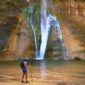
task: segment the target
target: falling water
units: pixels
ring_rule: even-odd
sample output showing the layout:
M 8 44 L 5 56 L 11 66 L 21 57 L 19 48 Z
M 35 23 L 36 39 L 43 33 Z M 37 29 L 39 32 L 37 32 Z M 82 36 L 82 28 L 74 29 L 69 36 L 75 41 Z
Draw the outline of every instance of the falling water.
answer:
M 30 24 L 34 34 L 34 38 L 35 48 L 35 56 L 38 56 L 37 43 L 37 38 L 34 26 L 33 25 L 33 7 L 30 7 L 30 14 L 31 12 L 30 20 Z
M 47 44 L 48 36 L 49 31 L 48 33 L 49 29 L 47 27 L 47 4 L 46 0 L 41 0 L 41 39 L 40 52 L 38 57 L 36 57 L 36 59 L 40 60 L 38 59 L 43 60 L 44 58 L 44 56 Z
M 50 20 L 49 18 L 50 24 L 51 26 L 57 30 L 58 35 L 60 42 L 60 43 L 62 47 L 62 54 L 64 58 L 64 60 L 69 60 L 67 58 L 69 55 L 69 53 L 66 45 L 63 39 L 63 36 L 60 25 L 58 20 L 55 16 L 49 15 Z
M 38 56 L 37 44 L 36 33 L 33 25 L 31 23 L 32 30 L 33 28 L 34 35 L 35 47 L 35 52 L 36 50 L 35 56 Z
M 40 55 L 35 59 L 38 59 L 43 60 L 45 55 L 46 48 L 49 34 L 49 31 L 52 25 L 55 29 L 56 27 L 58 32 L 59 38 L 62 44 L 62 33 L 60 27 L 60 25 L 57 19 L 55 19 L 57 18 L 51 15 L 48 15 L 47 17 L 47 4 L 46 0 L 41 0 L 41 40 L 40 51 Z
M 37 38 L 36 34 L 35 29 L 33 25 L 33 14 L 32 16 L 33 12 L 33 11 L 32 7 L 30 11 L 31 15 L 30 24 L 32 28 L 34 35 L 35 47 L 36 51 L 36 55 L 34 56 L 36 56 L 36 60 L 43 60 L 45 55 L 47 43 L 50 29 L 52 27 L 56 28 L 57 30 L 60 41 L 61 44 L 63 44 L 63 42 L 62 31 L 61 31 L 59 22 L 55 16 L 49 15 L 47 17 L 47 1 L 45 0 L 41 0 L 41 25 L 40 23 L 41 29 L 41 38 L 40 51 L 37 50 L 37 40 L 36 36 Z

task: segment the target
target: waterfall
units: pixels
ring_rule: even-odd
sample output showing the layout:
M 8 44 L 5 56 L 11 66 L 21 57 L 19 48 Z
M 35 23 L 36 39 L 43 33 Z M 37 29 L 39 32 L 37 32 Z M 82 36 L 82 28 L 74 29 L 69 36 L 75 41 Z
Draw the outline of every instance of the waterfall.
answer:
M 48 36 L 49 31 L 48 33 L 49 29 L 47 27 L 47 4 L 46 0 L 41 0 L 41 39 L 40 52 L 38 57 L 36 57 L 36 59 L 40 60 L 38 59 L 43 60 L 44 58 L 45 52 L 47 44 Z
M 32 29 L 34 33 L 34 37 L 35 47 L 35 55 L 37 58 L 38 54 L 37 45 L 37 39 L 35 30 L 33 24 L 31 24 Z
M 37 57 L 38 56 L 38 52 L 37 41 L 37 37 L 35 29 L 33 25 L 33 7 L 30 7 L 30 16 L 31 14 L 30 19 L 30 24 L 33 31 L 34 37 L 35 50 L 35 56 Z
M 64 60 L 68 60 L 68 58 L 67 58 L 69 55 L 69 53 L 66 45 L 63 39 L 63 36 L 60 25 L 58 20 L 57 17 L 50 15 L 49 16 L 50 25 L 57 30 L 58 35 L 60 42 L 60 43 L 62 47 L 62 55 L 64 58 Z
M 47 13 L 47 1 L 45 0 L 41 0 L 41 13 L 40 11 L 41 15 L 41 23 L 40 21 L 41 25 L 40 23 L 41 31 L 41 38 L 40 49 L 39 50 L 41 51 L 38 51 L 37 46 L 37 38 L 34 26 L 33 25 L 33 10 L 31 7 L 31 13 L 30 11 L 31 15 L 30 24 L 32 28 L 34 34 L 34 38 L 36 51 L 36 54 L 35 57 L 36 55 L 35 59 L 38 60 L 43 60 L 45 55 L 47 44 L 48 39 L 49 35 L 50 28 L 52 28 L 52 27 L 56 29 L 57 30 L 60 41 L 61 46 L 63 43 L 63 38 L 62 33 L 58 19 L 56 17 L 49 14 L 48 16 Z M 67 50 L 66 53 L 63 49 L 63 52 L 65 56 L 65 58 L 63 59 L 65 59 L 68 53 L 67 54 Z
M 62 35 L 62 31 L 61 31 L 59 22 L 56 18 L 55 16 L 49 15 L 47 17 L 47 4 L 46 0 L 41 0 L 41 39 L 40 52 L 38 57 L 36 57 L 36 59 L 40 60 L 38 59 L 43 60 L 44 59 L 46 48 L 49 34 L 49 32 L 52 25 L 54 28 L 57 28 L 58 36 L 59 34 L 59 38 L 60 40 L 62 45 L 62 37 L 63 39 Z

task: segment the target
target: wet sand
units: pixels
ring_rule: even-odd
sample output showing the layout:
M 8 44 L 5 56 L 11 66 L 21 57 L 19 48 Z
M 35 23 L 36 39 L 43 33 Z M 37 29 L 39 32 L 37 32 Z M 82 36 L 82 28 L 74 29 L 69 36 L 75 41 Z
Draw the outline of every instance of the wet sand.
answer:
M 29 83 L 21 83 L 21 78 L 22 72 L 18 64 L 16 65 L 6 65 L 0 66 L 0 85 L 85 85 L 85 64 L 73 63 L 69 64 L 69 63 L 64 64 L 66 65 L 62 64 L 63 65 L 55 63 L 53 64 L 49 64 L 51 65 L 44 63 L 46 62 L 42 63 L 39 62 L 39 65 L 38 63 L 35 65 L 31 65 L 31 67 L 28 66 L 28 79 Z

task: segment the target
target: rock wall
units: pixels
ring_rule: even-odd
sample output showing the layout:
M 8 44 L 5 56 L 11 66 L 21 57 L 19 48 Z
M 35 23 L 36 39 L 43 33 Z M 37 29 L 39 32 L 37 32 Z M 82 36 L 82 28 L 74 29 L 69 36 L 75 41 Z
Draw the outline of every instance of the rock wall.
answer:
M 60 22 L 62 31 L 63 33 L 63 38 L 66 45 L 65 46 L 67 47 L 69 56 L 68 55 L 67 59 L 75 59 L 73 58 L 78 57 L 82 59 L 85 59 L 85 46 L 84 42 L 85 43 L 84 39 L 85 33 L 84 26 L 85 28 L 85 9 L 84 4 L 85 6 L 85 1 L 81 1 L 69 0 L 65 0 L 67 1 L 63 1 L 55 2 L 51 8 L 51 9 L 54 15 L 55 14 L 57 16 Z M 53 41 L 55 41 L 56 45 L 54 47 L 52 46 L 54 50 L 56 48 L 57 49 L 53 51 L 53 56 L 55 56 L 56 55 L 55 59 L 59 57 L 59 55 L 57 55 L 59 52 L 59 51 L 60 50 L 55 47 L 59 46 L 59 43 L 57 43 L 57 39 L 58 39 L 56 36 L 58 36 L 57 33 L 56 35 L 54 30 L 53 33 L 55 36 L 55 37 L 53 36 L 52 39 L 53 37 Z M 62 53 L 61 51 L 63 50 L 60 51 Z
M 28 57 L 33 58 L 34 54 L 34 50 L 35 50 L 33 34 L 31 27 L 29 26 L 27 21 L 21 15 L 22 9 L 26 7 L 26 6 L 33 5 L 29 3 L 39 3 L 38 0 L 35 1 L 33 0 L 30 2 L 26 2 L 26 0 L 19 0 L 20 2 L 13 0 L 2 0 L 0 3 L 0 59 L 17 59 L 25 57 Z M 84 26 L 85 28 L 85 1 L 66 0 L 65 1 L 57 0 L 53 0 L 49 3 L 52 4 L 52 3 L 54 4 L 49 6 L 51 7 L 48 7 L 48 12 L 52 12 L 51 13 L 56 15 L 58 18 L 61 24 L 61 28 L 63 32 L 63 35 L 65 43 L 66 43 L 69 50 L 69 59 L 73 59 L 75 57 L 79 57 L 83 59 L 85 59 L 85 43 L 84 39 L 85 33 Z M 55 59 L 62 58 L 62 51 L 61 46 L 58 39 L 58 36 L 55 30 L 52 30 L 52 32 L 48 42 L 47 52 L 46 53 L 48 58 L 50 57 Z M 81 52 L 79 51 L 83 51 L 83 55 Z M 81 25 L 78 25 L 79 24 Z M 51 56 L 48 56 L 49 55 Z

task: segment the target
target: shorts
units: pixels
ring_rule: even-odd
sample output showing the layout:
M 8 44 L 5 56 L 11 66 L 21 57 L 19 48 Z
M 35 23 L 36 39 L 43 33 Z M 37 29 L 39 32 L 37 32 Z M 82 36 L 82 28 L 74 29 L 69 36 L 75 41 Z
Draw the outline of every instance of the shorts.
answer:
M 27 68 L 22 68 L 22 72 L 26 74 L 27 74 Z

